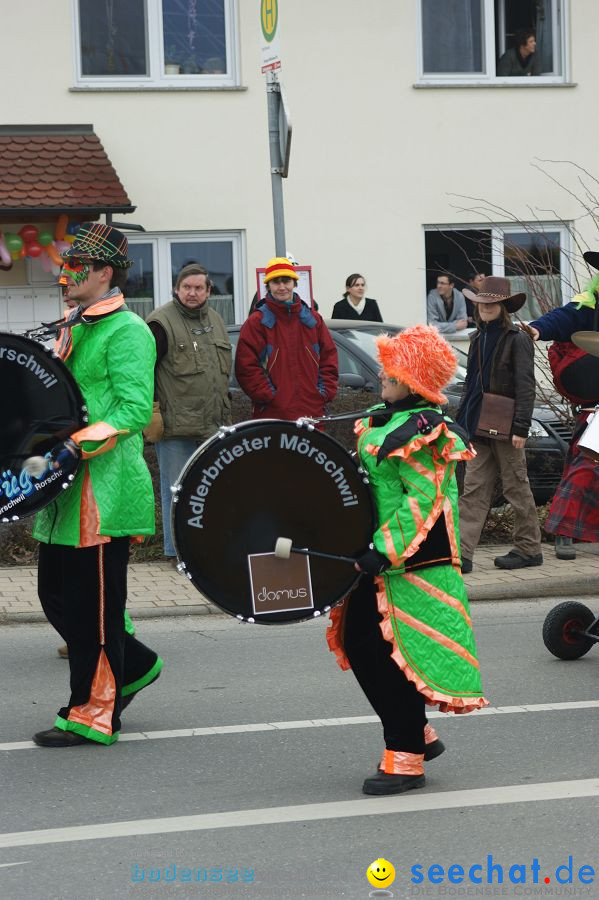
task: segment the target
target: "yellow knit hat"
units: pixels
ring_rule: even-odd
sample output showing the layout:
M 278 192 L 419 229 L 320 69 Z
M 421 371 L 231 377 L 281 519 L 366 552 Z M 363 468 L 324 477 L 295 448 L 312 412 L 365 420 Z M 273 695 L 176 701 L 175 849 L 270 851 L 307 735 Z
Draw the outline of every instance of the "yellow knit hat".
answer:
M 271 280 L 277 277 L 282 277 L 291 278 L 298 282 L 299 277 L 290 261 L 284 257 L 279 258 L 273 258 L 268 263 L 265 272 L 264 280 L 266 284 Z

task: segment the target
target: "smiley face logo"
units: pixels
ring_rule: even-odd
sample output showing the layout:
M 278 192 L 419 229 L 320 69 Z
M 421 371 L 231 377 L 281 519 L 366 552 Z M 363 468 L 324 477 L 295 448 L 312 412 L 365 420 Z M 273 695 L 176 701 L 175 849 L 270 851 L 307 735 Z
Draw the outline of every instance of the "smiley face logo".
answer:
M 393 865 L 388 861 L 382 858 L 380 858 L 371 863 L 366 872 L 367 878 L 371 885 L 380 888 L 385 888 L 391 885 L 395 878 L 395 870 Z

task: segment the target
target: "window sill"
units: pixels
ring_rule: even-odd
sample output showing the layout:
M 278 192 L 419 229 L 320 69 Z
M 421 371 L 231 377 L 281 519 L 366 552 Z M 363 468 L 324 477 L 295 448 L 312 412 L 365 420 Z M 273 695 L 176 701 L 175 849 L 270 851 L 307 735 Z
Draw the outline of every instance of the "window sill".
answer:
M 416 89 L 479 88 L 490 88 L 494 89 L 503 88 L 531 88 L 535 89 L 546 88 L 573 88 L 577 86 L 576 82 L 550 81 L 536 81 L 530 77 L 525 79 L 511 79 L 488 81 L 478 81 L 474 80 L 462 81 L 424 81 L 415 83 L 411 86 Z
M 68 92 L 97 92 L 101 93 L 110 92 L 171 92 L 175 91 L 192 92 L 243 92 L 248 90 L 247 86 L 237 85 L 178 85 L 174 84 L 156 85 L 139 84 L 135 85 L 121 85 L 112 86 L 104 85 L 79 85 L 70 87 Z

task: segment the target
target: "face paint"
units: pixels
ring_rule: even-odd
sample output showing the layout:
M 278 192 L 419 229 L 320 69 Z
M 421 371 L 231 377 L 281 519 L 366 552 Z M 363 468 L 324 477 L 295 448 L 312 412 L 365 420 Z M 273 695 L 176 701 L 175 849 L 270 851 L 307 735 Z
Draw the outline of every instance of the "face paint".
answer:
M 61 277 L 66 276 L 72 280 L 74 284 L 79 285 L 86 281 L 90 272 L 90 265 L 83 261 L 75 258 L 69 259 L 67 258 L 62 267 Z

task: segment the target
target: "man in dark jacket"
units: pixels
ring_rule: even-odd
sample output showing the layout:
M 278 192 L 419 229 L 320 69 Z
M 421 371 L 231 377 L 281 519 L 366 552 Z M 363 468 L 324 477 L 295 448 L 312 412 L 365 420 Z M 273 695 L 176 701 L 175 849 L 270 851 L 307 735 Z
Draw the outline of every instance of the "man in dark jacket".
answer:
M 323 416 L 325 404 L 336 396 L 338 380 L 338 362 L 335 344 L 320 314 L 307 306 L 292 289 L 299 278 L 288 258 L 274 258 L 267 264 L 265 276 L 268 292 L 260 307 L 248 317 L 241 329 L 236 352 L 235 370 L 238 383 L 253 402 L 253 417 L 258 418 L 275 418 L 291 420 L 304 416 Z
M 514 40 L 514 46 L 506 51 L 499 60 L 497 67 L 497 75 L 510 77 L 523 76 L 537 76 L 541 74 L 541 63 L 536 52 L 536 36 L 534 31 L 529 29 L 523 29 L 516 32 Z

